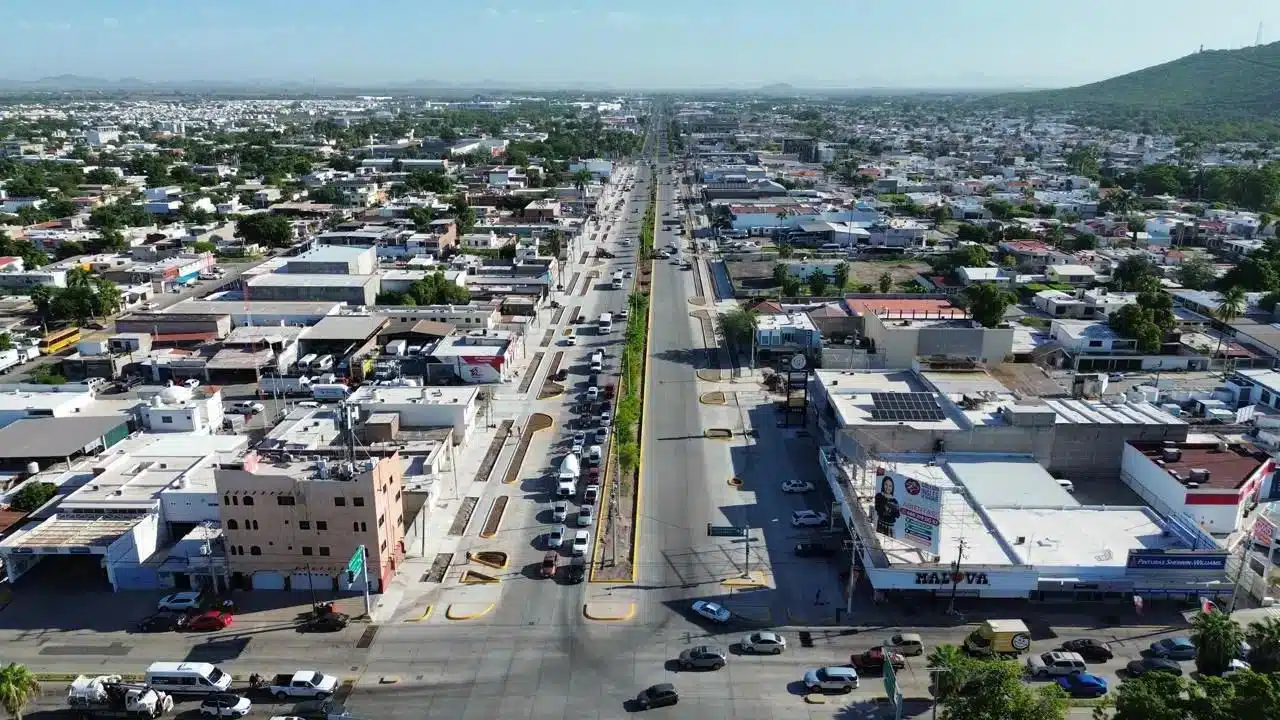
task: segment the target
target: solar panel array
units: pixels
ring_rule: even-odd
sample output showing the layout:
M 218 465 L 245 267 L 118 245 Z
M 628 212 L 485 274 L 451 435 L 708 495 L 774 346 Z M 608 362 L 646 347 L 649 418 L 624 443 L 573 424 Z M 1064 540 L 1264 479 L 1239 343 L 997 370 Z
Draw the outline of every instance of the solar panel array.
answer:
M 872 393 L 873 408 L 871 412 L 872 420 L 891 421 L 944 421 L 945 416 L 934 395 L 930 393 L 909 393 Z

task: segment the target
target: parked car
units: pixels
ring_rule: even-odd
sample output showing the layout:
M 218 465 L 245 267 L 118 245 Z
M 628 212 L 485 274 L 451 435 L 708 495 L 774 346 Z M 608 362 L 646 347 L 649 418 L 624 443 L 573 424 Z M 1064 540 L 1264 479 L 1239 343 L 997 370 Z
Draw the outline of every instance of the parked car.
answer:
M 1073 698 L 1093 698 L 1100 697 L 1108 692 L 1108 685 L 1105 679 L 1096 675 L 1088 673 L 1079 673 L 1059 678 L 1057 683 L 1061 689 Z
M 233 412 L 244 414 L 258 414 L 264 411 L 265 407 L 262 403 L 253 401 L 241 401 L 232 404 L 231 408 Z
M 786 650 L 786 639 L 777 633 L 766 631 L 752 633 L 743 637 L 739 644 L 741 652 L 768 654 L 780 654 Z
M 719 623 L 724 623 L 729 621 L 731 614 L 729 610 L 723 606 L 713 602 L 699 600 L 692 603 L 692 610 L 697 614 L 709 620 Z
M 1166 658 L 1154 657 L 1147 657 L 1130 661 L 1125 668 L 1127 673 L 1133 677 L 1139 677 L 1149 672 L 1165 672 L 1179 677 L 1184 672 L 1178 662 Z
M 559 525 L 552 528 L 547 537 L 547 546 L 550 548 L 558 548 L 562 546 L 567 534 L 567 528 L 563 525 Z
M 1190 660 L 1195 659 L 1197 652 L 1196 647 L 1189 638 L 1182 637 L 1164 639 L 1151 644 L 1150 651 L 1155 657 L 1166 658 L 1173 660 Z
M 171 610 L 184 611 L 198 608 L 202 600 L 202 594 L 197 591 L 183 591 L 164 596 L 157 603 L 157 610 Z
M 818 527 L 828 524 L 828 515 L 824 513 L 806 509 L 793 511 L 791 523 L 793 527 Z
M 679 666 L 683 669 L 708 668 L 712 670 L 718 670 L 726 665 L 726 654 L 724 650 L 711 646 L 704 645 L 687 649 L 681 652 L 678 660 Z
M 175 630 L 179 627 L 179 623 L 182 618 L 179 614 L 165 611 L 156 613 L 149 616 L 140 621 L 137 626 L 137 631 L 146 633 L 155 632 L 165 632 Z
M 814 490 L 814 485 L 810 482 L 794 479 L 790 479 L 782 483 L 781 488 L 784 493 L 799 493 L 810 492 Z
M 671 683 L 660 683 L 647 688 L 638 694 L 635 702 L 639 709 L 646 710 L 650 708 L 677 705 L 679 698 L 678 693 Z
M 223 718 L 239 718 L 248 715 L 252 707 L 251 701 L 247 698 L 227 693 L 218 693 L 206 697 L 201 703 L 199 709 L 201 715 Z
M 862 653 L 850 655 L 850 664 L 859 671 L 882 672 L 886 658 L 884 648 L 876 647 Z M 890 651 L 887 657 L 895 669 L 905 668 L 906 662 L 905 657 L 895 652 Z
M 858 688 L 859 681 L 856 669 L 840 666 L 831 666 L 808 671 L 804 676 L 803 681 L 807 690 L 811 692 L 819 692 L 834 691 L 846 693 Z
M 543 578 L 549 578 L 554 577 L 558 563 L 558 553 L 555 551 L 548 551 L 544 556 L 540 568 L 540 573 Z
M 329 611 L 325 612 L 314 612 L 302 621 L 297 630 L 303 632 L 334 632 L 344 629 L 349 625 L 350 617 L 344 613 Z
M 202 632 L 222 630 L 234 623 L 232 614 L 217 610 L 210 610 L 190 617 L 181 624 L 183 630 L 195 632 Z
M 1063 642 L 1062 650 L 1079 654 L 1088 662 L 1104 662 L 1112 659 L 1114 655 L 1110 648 L 1103 642 L 1092 638 L 1083 638 Z
M 560 368 L 552 378 L 556 381 L 563 381 L 567 379 L 568 375 L 568 370 L 565 368 Z
M 921 636 L 916 633 L 900 633 L 892 636 L 884 643 L 884 647 L 905 656 L 918 656 L 924 654 L 924 646 Z

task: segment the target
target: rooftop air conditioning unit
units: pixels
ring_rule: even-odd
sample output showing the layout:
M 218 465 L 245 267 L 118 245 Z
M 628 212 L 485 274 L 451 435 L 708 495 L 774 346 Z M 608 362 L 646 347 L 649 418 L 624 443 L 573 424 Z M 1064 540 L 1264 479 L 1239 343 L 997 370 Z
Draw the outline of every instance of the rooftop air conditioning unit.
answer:
M 1162 459 L 1167 462 L 1175 462 L 1179 460 L 1181 456 L 1181 449 L 1166 447 L 1162 451 Z

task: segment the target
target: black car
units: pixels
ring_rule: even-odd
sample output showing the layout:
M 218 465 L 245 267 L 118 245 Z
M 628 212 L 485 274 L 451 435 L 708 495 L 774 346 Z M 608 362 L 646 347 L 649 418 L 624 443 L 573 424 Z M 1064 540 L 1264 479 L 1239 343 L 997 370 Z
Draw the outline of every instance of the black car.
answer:
M 312 614 L 298 627 L 301 632 L 334 632 L 344 629 L 349 623 L 350 619 L 347 614 L 335 612 Z
M 1165 672 L 1179 677 L 1184 672 L 1178 662 L 1164 658 L 1151 657 L 1130 661 L 1126 666 L 1127 673 L 1134 678 L 1149 672 Z
M 555 374 L 553 378 L 556 381 L 563 381 L 567 379 L 568 375 L 568 370 L 565 368 L 560 368 Z
M 158 612 L 147 617 L 138 623 L 137 630 L 144 633 L 157 632 L 165 632 L 175 630 L 179 627 L 182 618 L 181 614 L 169 612 Z
M 573 557 L 569 564 L 566 577 L 568 582 L 572 584 L 580 583 L 584 581 L 586 573 L 586 557 Z
M 1086 662 L 1104 662 L 1112 659 L 1115 655 L 1108 646 L 1101 641 L 1090 638 L 1084 638 L 1067 641 L 1062 644 L 1062 650 L 1069 652 L 1079 653 Z
M 836 549 L 829 545 L 819 542 L 800 542 L 795 545 L 794 551 L 797 556 L 802 557 L 831 557 L 836 553 Z
M 637 694 L 636 703 L 640 709 L 677 705 L 679 698 L 678 693 L 671 683 L 661 683 L 649 687 Z

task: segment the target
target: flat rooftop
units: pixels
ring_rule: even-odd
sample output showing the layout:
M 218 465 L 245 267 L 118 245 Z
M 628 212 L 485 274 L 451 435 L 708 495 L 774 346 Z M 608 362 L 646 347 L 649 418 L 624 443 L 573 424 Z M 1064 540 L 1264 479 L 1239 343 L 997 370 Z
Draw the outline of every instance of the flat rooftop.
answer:
M 248 281 L 249 287 L 286 287 L 309 286 L 342 287 L 363 287 L 378 281 L 378 277 L 374 275 L 294 273 L 271 273 L 257 276 Z
M 306 329 L 302 339 L 310 341 L 364 341 L 376 334 L 389 322 L 386 318 L 368 315 L 336 315 L 323 318 L 313 326 Z
M 1153 511 L 1140 507 L 1113 507 L 1081 506 L 1072 508 L 985 508 L 985 512 L 998 532 L 1011 547 L 1018 563 L 1037 566 L 1091 567 L 1104 566 L 1120 568 L 1126 567 L 1129 551 L 1143 549 L 1155 550 L 1181 548 L 1181 544 L 1172 536 L 1166 537 Z
M 373 386 L 363 385 L 351 394 L 348 401 L 353 403 L 374 404 L 382 403 L 391 404 L 463 405 L 474 403 L 479 393 L 479 388 L 464 386 L 434 387 Z
M 266 315 L 297 315 L 320 316 L 334 314 L 342 303 L 330 301 L 253 301 L 249 303 L 243 299 L 227 300 L 205 300 L 189 299 L 177 303 L 161 311 L 166 314 L 180 314 L 209 315 L 259 313 Z
M 917 312 L 921 318 L 945 316 L 962 319 L 966 317 L 964 310 L 954 307 L 948 299 L 912 298 L 880 298 L 845 298 L 845 305 L 853 315 L 860 316 L 869 314 L 910 317 Z
M 329 447 L 336 441 L 340 434 L 339 419 L 335 410 L 327 407 L 315 408 L 295 407 L 278 423 L 271 429 L 267 435 L 257 446 L 265 451 L 302 452 Z
M 18 388 L 31 386 L 5 385 L 0 387 L 0 412 L 9 412 L 22 411 L 39 413 L 44 412 L 51 412 L 64 407 L 84 406 L 92 401 L 92 394 L 85 389 L 78 392 L 48 392 L 30 391 Z
M 0 429 L 0 459 L 55 458 L 61 459 L 74 455 L 112 431 L 128 423 L 129 418 L 124 415 L 92 416 L 81 416 L 71 417 L 45 417 L 21 419 Z
M 1156 406 L 1146 402 L 1128 402 L 1124 403 L 1093 400 L 1055 399 L 1046 399 L 1043 403 L 1057 414 L 1056 424 L 1170 425 L 1186 425 L 1186 422 L 1173 416 Z
M 996 459 L 989 455 L 971 457 L 948 455 L 944 465 L 950 476 L 967 490 L 974 502 L 984 506 L 1078 507 L 1080 503 L 1069 493 L 1065 491 L 1049 473 L 1033 459 L 1016 457 Z
M 65 547 L 107 547 L 142 520 L 144 516 L 115 516 L 107 515 L 93 518 L 53 515 L 28 532 L 14 535 L 0 542 L 0 547 L 9 548 Z
M 314 248 L 290 259 L 290 262 L 350 262 L 365 256 L 371 256 L 376 251 L 372 248 L 351 247 L 349 246 L 320 244 Z M 382 231 L 351 231 L 349 232 L 327 232 L 316 237 L 321 244 L 326 237 L 367 237 L 377 240 L 386 233 Z
M 1193 469 L 1202 469 L 1210 471 L 1208 481 L 1199 483 L 1201 488 L 1239 489 L 1270 459 L 1267 454 L 1242 445 L 1228 444 L 1226 450 L 1219 451 L 1217 441 L 1209 443 L 1179 443 L 1173 446 L 1179 453 L 1179 460 L 1163 460 L 1164 445 L 1159 443 L 1129 443 L 1154 463 L 1158 460 L 1163 468 L 1184 478 L 1188 477 Z

